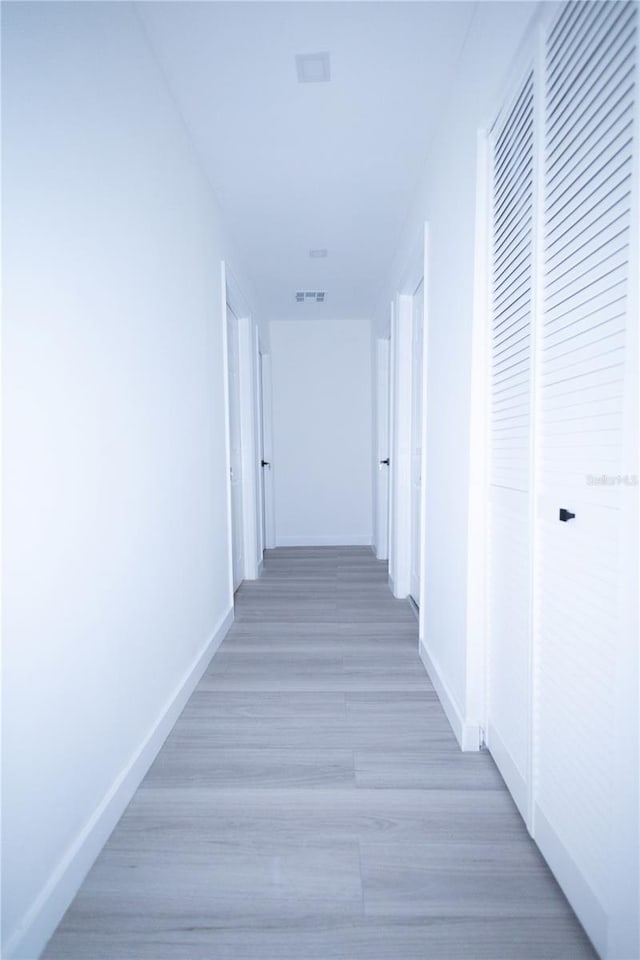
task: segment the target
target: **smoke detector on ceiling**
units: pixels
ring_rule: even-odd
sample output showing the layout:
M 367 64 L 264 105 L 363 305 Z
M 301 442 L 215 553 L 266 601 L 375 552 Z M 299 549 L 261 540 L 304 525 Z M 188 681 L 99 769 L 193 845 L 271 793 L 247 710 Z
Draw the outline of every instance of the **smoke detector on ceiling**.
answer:
M 321 303 L 325 301 L 325 291 L 316 291 L 312 292 L 308 291 L 298 291 L 295 295 L 296 302 L 301 303 L 308 303 L 312 302 Z
M 309 258 L 326 258 L 328 254 L 326 247 L 321 249 L 313 249 L 309 250 Z
M 295 59 L 296 63 L 298 83 L 307 83 L 326 82 L 330 81 L 330 60 L 328 52 L 319 52 L 321 53 L 296 55 Z

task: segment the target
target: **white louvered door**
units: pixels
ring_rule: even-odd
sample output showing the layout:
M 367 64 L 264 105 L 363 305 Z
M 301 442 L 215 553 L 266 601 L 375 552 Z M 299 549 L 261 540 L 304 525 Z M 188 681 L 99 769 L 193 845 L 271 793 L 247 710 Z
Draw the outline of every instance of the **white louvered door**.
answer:
M 618 673 L 625 657 L 619 611 L 624 559 L 620 547 L 630 477 L 625 477 L 625 413 L 628 391 L 635 378 L 628 343 L 632 204 L 638 202 L 633 190 L 636 11 L 632 3 L 591 3 L 566 6 L 550 33 L 546 44 L 543 299 L 540 323 L 537 465 L 536 593 L 535 636 L 537 670 L 536 711 L 536 830 L 544 852 L 561 868 L 560 845 L 586 881 L 582 909 L 600 931 L 597 944 L 604 952 L 618 866 L 614 837 L 622 829 L 617 805 L 619 720 Z M 558 518 L 561 507 L 577 515 L 564 523 Z
M 602 957 L 639 956 L 638 707 L 637 577 L 638 569 L 638 288 L 640 213 L 638 178 L 638 4 L 627 0 L 568 3 L 541 18 L 536 65 L 496 123 L 491 136 L 492 171 L 489 426 L 487 621 L 488 649 L 487 742 L 529 828 Z
M 489 665 L 487 743 L 519 807 L 526 819 L 530 732 L 530 491 L 532 316 L 533 122 L 533 79 L 530 73 L 493 136 L 491 315 L 490 346 L 490 417 L 488 551 L 488 603 Z

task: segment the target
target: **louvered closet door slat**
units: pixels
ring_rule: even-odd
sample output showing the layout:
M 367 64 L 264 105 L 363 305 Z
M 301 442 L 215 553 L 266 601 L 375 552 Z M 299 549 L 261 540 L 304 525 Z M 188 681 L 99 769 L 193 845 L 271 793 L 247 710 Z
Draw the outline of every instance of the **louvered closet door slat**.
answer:
M 583 217 L 578 230 L 572 230 L 570 225 L 561 232 L 557 231 L 555 237 L 546 237 L 546 262 L 549 266 L 549 270 L 554 269 L 561 260 L 580 251 L 610 224 L 629 216 L 630 177 L 626 177 L 610 190 L 601 202 L 588 210 L 583 211 Z
M 569 34 L 562 46 L 549 53 L 547 71 L 547 90 L 549 101 L 553 100 L 555 93 L 558 89 L 558 74 L 562 70 L 566 78 L 565 85 L 575 76 L 576 72 L 584 69 L 584 64 L 592 58 L 595 50 L 601 41 L 604 34 L 624 12 L 621 4 L 611 6 L 609 19 L 604 21 L 594 6 L 585 4 L 581 15 L 570 30 Z
M 615 137 L 608 136 L 606 144 L 596 153 L 587 153 L 576 166 L 568 172 L 563 182 L 559 183 L 554 191 L 547 191 L 547 209 L 549 217 L 557 217 L 566 209 L 574 210 L 577 206 L 581 206 L 599 180 L 608 180 L 623 166 L 631 152 L 632 136 L 631 122 L 630 117 Z
M 527 703 L 529 680 L 529 494 L 531 420 L 530 411 L 532 323 L 533 183 L 533 77 L 529 75 L 518 91 L 512 106 L 494 132 L 492 175 L 492 285 L 490 347 L 490 412 L 489 605 L 490 685 L 487 739 L 493 754 L 522 812 L 526 815 L 529 725 Z
M 580 155 L 571 155 L 563 165 L 559 167 L 554 175 L 550 175 L 547 181 L 546 193 L 548 201 L 552 203 L 558 195 L 562 196 L 570 185 L 584 172 L 584 168 L 588 166 L 593 170 L 595 164 L 599 165 L 605 157 L 607 150 L 611 151 L 611 142 L 620 142 L 618 138 L 630 135 L 632 127 L 632 111 L 628 104 L 615 114 L 609 114 L 610 123 L 604 131 L 596 127 L 589 136 L 589 141 Z
M 544 340 L 544 347 L 548 352 L 549 358 L 554 358 L 558 352 L 572 349 L 613 330 L 624 329 L 626 318 L 624 308 L 625 304 L 624 299 L 620 298 L 603 309 L 590 316 L 581 318 L 565 327 L 557 326 L 548 333 Z
M 559 175 L 563 175 L 579 156 L 581 152 L 589 148 L 594 138 L 604 138 L 607 134 L 607 125 L 601 121 L 607 121 L 611 125 L 615 123 L 621 113 L 626 107 L 628 90 L 633 87 L 633 51 L 628 59 L 628 70 L 622 77 L 614 76 L 613 88 L 606 105 L 600 104 L 596 111 L 583 114 L 577 121 L 573 121 L 570 129 L 566 130 L 562 140 L 553 151 L 553 158 L 547 163 L 546 176 L 547 184 L 553 185 Z
M 575 36 L 573 43 L 565 47 L 560 58 L 554 63 L 550 62 L 547 74 L 547 99 L 550 109 L 557 109 L 560 102 L 565 103 L 574 92 L 588 80 L 604 69 L 628 39 L 625 30 L 629 17 L 633 15 L 628 5 L 617 3 L 611 3 L 605 15 L 594 6 L 591 11 L 591 17 L 581 34 Z
M 616 731 L 616 654 L 619 632 L 619 542 L 623 518 L 620 486 L 594 483 L 600 475 L 621 475 L 624 451 L 633 162 L 635 143 L 635 101 L 636 11 L 633 3 L 570 4 L 563 9 L 547 40 L 543 298 L 538 351 L 538 412 L 535 450 L 538 482 L 536 529 L 536 733 L 540 746 L 536 754 L 536 818 L 564 847 L 606 915 L 612 871 L 612 831 L 616 816 L 614 750 Z M 557 519 L 560 505 L 576 513 L 576 520 L 563 524 Z
M 589 131 L 591 124 L 596 125 L 600 122 L 602 116 L 616 111 L 620 102 L 634 81 L 634 48 L 630 43 L 605 73 L 606 89 L 600 89 L 594 82 L 585 90 L 581 90 L 580 99 L 571 104 L 571 108 L 548 136 L 547 144 L 557 155 L 549 166 L 547 176 L 553 175 L 558 167 L 565 162 L 565 156 L 578 148 L 583 149 L 584 137 Z M 608 101 L 606 109 L 602 109 L 602 96 Z
M 533 121 L 533 116 L 529 108 L 529 92 L 524 86 L 519 97 L 515 100 L 508 117 L 502 128 L 502 137 L 500 141 L 494 140 L 493 162 L 494 176 L 494 191 L 499 191 L 503 185 L 500 178 L 505 165 L 513 166 L 515 158 L 518 154 L 518 143 L 531 132 Z
M 524 307 L 516 312 L 514 319 L 510 318 L 504 323 L 503 327 L 493 338 L 493 348 L 497 353 L 505 343 L 513 337 L 519 335 L 522 331 L 526 331 L 528 327 L 529 317 L 528 313 Z
M 567 14 L 562 20 L 558 27 L 548 39 L 547 46 L 547 61 L 549 66 L 553 66 L 557 59 L 559 50 L 566 49 L 567 43 L 571 41 L 571 36 L 578 33 L 585 18 L 590 14 L 589 5 L 585 4 L 575 3 L 567 10 Z
M 559 250 L 554 257 L 548 257 L 546 272 L 547 282 L 550 287 L 563 278 L 566 272 L 574 268 L 586 265 L 592 255 L 599 256 L 608 249 L 611 241 L 625 243 L 625 234 L 628 227 L 628 209 L 624 209 L 612 218 L 608 218 L 602 229 L 598 228 L 594 234 L 570 251 Z
M 628 36 L 623 27 L 614 38 L 608 39 L 606 45 L 600 52 L 598 58 L 590 63 L 590 72 L 583 82 L 572 87 L 568 84 L 566 74 L 561 75 L 563 84 L 561 94 L 555 101 L 548 101 L 547 125 L 546 132 L 548 145 L 557 146 L 557 141 L 573 133 L 577 124 L 589 117 L 601 100 L 602 94 L 611 100 L 611 94 L 624 79 L 633 58 L 634 40 Z M 632 10 L 627 22 L 634 16 Z
M 503 275 L 507 274 L 511 264 L 519 260 L 524 257 L 527 258 L 531 255 L 529 250 L 531 239 L 530 232 L 525 232 L 517 237 L 512 237 L 510 243 L 500 255 L 494 254 L 494 261 L 493 265 L 495 275 Z

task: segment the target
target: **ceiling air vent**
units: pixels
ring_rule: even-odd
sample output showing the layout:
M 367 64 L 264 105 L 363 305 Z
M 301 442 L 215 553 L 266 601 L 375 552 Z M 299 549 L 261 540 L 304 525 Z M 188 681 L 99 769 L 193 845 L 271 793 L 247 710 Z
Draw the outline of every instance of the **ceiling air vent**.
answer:
M 295 56 L 298 82 L 305 83 L 328 82 L 331 76 L 329 52 L 320 52 L 311 54 L 303 54 Z
M 298 291 L 295 295 L 296 302 L 300 303 L 307 302 L 323 303 L 325 299 L 325 291 L 318 291 L 312 292 L 308 291 Z

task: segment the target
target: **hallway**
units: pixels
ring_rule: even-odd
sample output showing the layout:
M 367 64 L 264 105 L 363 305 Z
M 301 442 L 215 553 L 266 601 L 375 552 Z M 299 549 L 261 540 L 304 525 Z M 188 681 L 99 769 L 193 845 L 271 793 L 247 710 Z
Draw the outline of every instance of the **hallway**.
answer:
M 417 653 L 417 624 L 409 603 L 393 599 L 387 586 L 387 565 L 376 561 L 367 547 L 345 548 L 283 548 L 267 552 L 262 579 L 244 583 L 236 597 L 236 621 L 44 954 L 50 960 L 165 960 L 284 960 L 288 958 L 410 960 L 511 960 L 594 957 L 592 949 L 524 826 L 488 753 L 461 753 Z

